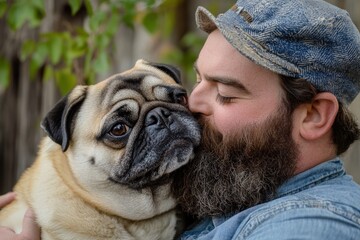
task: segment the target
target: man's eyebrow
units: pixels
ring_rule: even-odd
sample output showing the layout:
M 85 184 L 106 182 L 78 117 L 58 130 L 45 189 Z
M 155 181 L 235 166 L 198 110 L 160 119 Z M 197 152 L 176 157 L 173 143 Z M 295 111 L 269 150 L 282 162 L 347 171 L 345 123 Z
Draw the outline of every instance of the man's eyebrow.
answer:
M 241 91 L 246 93 L 250 93 L 250 91 L 241 83 L 235 79 L 227 77 L 221 76 L 212 76 L 205 74 L 204 73 L 205 78 L 207 81 L 216 82 L 233 87 L 240 90 Z M 197 66 L 196 62 L 195 62 L 193 67 L 197 74 L 199 74 L 199 70 Z

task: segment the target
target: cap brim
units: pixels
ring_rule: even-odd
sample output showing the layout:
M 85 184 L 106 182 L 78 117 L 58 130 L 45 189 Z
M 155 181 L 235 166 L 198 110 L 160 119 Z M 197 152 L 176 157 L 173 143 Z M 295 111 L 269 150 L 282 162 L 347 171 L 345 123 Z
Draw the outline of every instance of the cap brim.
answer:
M 216 29 L 218 29 L 233 47 L 237 49 L 239 52 L 253 61 L 257 64 L 262 66 L 274 72 L 284 75 L 293 77 L 297 75 L 299 71 L 297 67 L 291 63 L 284 60 L 277 56 L 270 53 L 254 40 L 255 39 L 240 28 L 237 28 L 231 24 L 226 24 L 229 22 L 234 22 L 233 15 L 227 14 L 222 15 L 222 20 L 216 19 L 208 10 L 203 7 L 199 6 L 196 11 L 195 15 L 196 23 L 199 29 L 209 34 Z
M 214 16 L 206 9 L 205 8 L 200 6 L 200 7 L 197 8 L 195 15 L 196 23 L 198 27 L 198 28 L 207 33 L 209 33 L 217 29 L 216 20 Z

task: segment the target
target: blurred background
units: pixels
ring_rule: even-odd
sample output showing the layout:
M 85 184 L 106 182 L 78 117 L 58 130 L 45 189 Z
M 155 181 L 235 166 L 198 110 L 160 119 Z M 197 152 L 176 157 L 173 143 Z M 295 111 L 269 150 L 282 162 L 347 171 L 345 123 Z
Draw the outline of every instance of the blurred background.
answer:
M 93 84 L 113 74 L 131 68 L 137 59 L 141 58 L 153 61 L 171 63 L 181 67 L 183 74 L 183 81 L 189 92 L 195 80 L 193 64 L 207 35 L 197 30 L 194 20 L 194 15 L 197 5 L 206 6 L 212 13 L 217 14 L 231 7 L 236 1 L 223 0 L 84 0 L 0 0 L 0 194 L 10 191 L 22 172 L 34 161 L 40 139 L 45 135 L 40 128 L 40 122 L 50 108 L 64 95 L 77 84 Z M 344 156 L 347 171 L 360 183 L 360 144 L 358 140 Z M 329 0 L 329 2 L 347 10 L 358 28 L 360 28 L 360 0 Z M 360 118 L 360 96 L 349 106 L 359 120 Z

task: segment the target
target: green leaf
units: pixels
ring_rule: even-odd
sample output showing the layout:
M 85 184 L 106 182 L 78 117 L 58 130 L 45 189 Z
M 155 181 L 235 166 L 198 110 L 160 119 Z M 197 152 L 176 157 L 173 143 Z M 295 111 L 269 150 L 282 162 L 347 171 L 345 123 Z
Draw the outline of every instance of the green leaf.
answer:
M 37 74 L 40 67 L 39 63 L 35 60 L 32 58 L 30 61 L 30 68 L 29 66 L 30 70 L 29 68 L 30 74 L 30 79 L 35 79 L 36 74 Z
M 5 13 L 7 9 L 7 2 L 5 0 L 1 0 L 3 1 L 0 1 L 0 18 L 3 17 L 3 16 Z
M 55 77 L 57 85 L 59 88 L 62 95 L 66 95 L 69 91 L 75 87 L 77 83 L 76 77 L 71 71 L 69 68 L 64 68 L 66 69 L 61 69 L 55 72 Z
M 161 22 L 163 23 L 162 30 L 164 36 L 169 37 L 173 34 L 175 25 L 175 15 L 173 14 L 165 14 L 162 18 Z
M 39 26 L 41 23 L 41 21 L 43 17 L 44 16 L 42 12 L 37 9 L 33 9 L 33 11 L 29 11 L 29 15 L 28 19 L 30 27 L 34 28 Z
M 63 60 L 65 65 L 70 67 L 73 63 L 74 59 L 84 56 L 85 54 L 88 50 L 87 39 L 88 41 L 87 35 L 82 34 L 78 34 L 75 38 L 64 38 L 63 44 L 63 48 L 62 52 Z
M 75 15 L 79 10 L 82 4 L 82 0 L 69 0 L 69 4 L 71 9 L 72 15 Z
M 170 0 L 172 1 L 168 0 L 170 1 L 163 1 L 162 3 L 162 7 L 165 9 L 170 10 L 168 9 L 176 10 L 176 9 L 183 0 Z
M 155 5 L 156 1 L 157 0 L 147 0 L 146 3 L 148 8 L 153 7 Z
M 65 53 L 64 56 L 65 64 L 70 67 L 72 64 L 74 59 L 78 58 L 79 57 L 84 56 L 86 50 L 85 49 L 77 48 L 70 47 Z
M 91 0 L 84 0 L 85 5 L 88 15 L 91 16 L 93 15 L 93 8 L 91 2 Z
M 96 32 L 100 27 L 100 26 L 106 18 L 107 17 L 105 12 L 99 11 L 97 12 L 96 12 L 91 16 L 90 16 L 89 20 L 89 24 L 91 31 L 92 31 Z
M 158 16 L 157 14 L 153 12 L 150 12 L 146 14 L 142 21 L 142 23 L 145 28 L 148 32 L 153 33 L 156 31 L 158 24 Z
M 133 27 L 134 17 L 135 19 L 136 14 L 135 7 L 136 1 L 124 1 L 122 5 L 125 10 L 123 14 L 121 15 L 122 19 L 123 22 L 129 27 Z
M 21 47 L 20 58 L 23 61 L 33 53 L 35 49 L 36 44 L 35 42 L 31 40 L 26 40 L 28 41 L 24 41 Z
M 52 64 L 56 64 L 59 63 L 62 54 L 63 44 L 62 38 L 59 36 L 55 36 L 57 37 L 52 37 L 48 42 L 48 43 L 49 57 Z
M 8 14 L 7 20 L 8 24 L 12 30 L 17 30 L 24 24 L 27 19 L 27 17 L 25 13 L 25 11 L 23 11 L 21 6 L 20 5 L 16 3 L 11 6 L 10 7 Z
M 93 67 L 96 72 L 100 72 L 101 73 L 106 72 L 109 68 L 109 64 L 110 66 L 108 59 L 106 51 L 101 51 L 99 55 L 97 57 L 93 63 Z
M 32 60 L 37 64 L 35 65 L 39 66 L 39 67 L 43 65 L 45 61 L 47 56 L 48 56 L 48 50 L 47 43 L 45 42 L 39 42 L 37 45 L 35 50 L 33 54 L 32 55 Z
M 40 11 L 45 12 L 45 0 L 27 0 L 27 2 L 28 2 L 34 7 Z
M 29 2 L 36 12 L 37 17 L 40 22 L 43 18 L 44 18 L 46 13 L 45 12 L 45 0 L 28 0 Z
M 87 49 L 87 46 L 85 45 L 78 45 L 75 41 L 71 46 L 69 50 L 69 58 L 74 59 L 80 57 L 84 55 Z
M 88 72 L 87 73 L 84 77 L 85 79 L 85 83 L 89 85 L 95 84 L 96 79 L 96 75 L 94 71 L 92 70 Z
M 194 49 L 195 52 L 199 52 L 202 47 L 204 43 L 205 39 L 199 35 L 192 32 L 188 32 L 181 40 L 181 44 L 182 44 L 186 47 Z
M 117 31 L 118 31 L 120 23 L 120 15 L 115 12 L 113 12 L 109 21 L 107 22 L 105 32 L 104 32 L 107 36 L 111 37 L 114 36 Z
M 8 15 L 7 21 L 11 29 L 16 30 L 20 28 L 24 25 L 26 21 L 28 21 L 31 27 L 35 27 L 39 25 L 41 21 L 43 16 L 42 11 L 32 5 L 31 6 L 31 2 L 20 2 L 22 3 L 17 2 L 10 7 Z
M 10 82 L 10 69 L 11 69 L 9 61 L 3 58 L 0 58 L 0 87 L 7 88 Z
M 195 34 L 190 33 L 186 34 L 182 39 L 181 41 L 184 45 L 185 43 L 185 46 L 190 46 L 197 42 L 198 36 Z
M 110 38 L 108 36 L 104 35 L 97 35 L 95 38 L 95 45 L 98 49 L 102 51 L 108 46 L 110 42 Z
M 179 49 L 171 49 L 171 51 L 165 53 L 165 57 L 166 61 L 171 62 L 178 63 L 182 62 L 182 60 L 184 57 L 184 52 Z
M 45 42 L 42 42 L 38 43 L 35 50 L 32 55 L 30 62 L 30 78 L 33 79 L 34 79 L 38 71 L 43 65 L 45 62 L 46 58 L 48 54 L 48 50 L 47 46 Z
M 43 80 L 43 81 L 47 81 L 52 79 L 54 76 L 54 71 L 52 67 L 48 65 L 47 64 L 44 71 Z
M 92 68 L 92 64 L 91 62 L 94 51 L 93 47 L 89 47 L 88 51 L 85 54 L 84 71 L 84 75 L 87 76 L 91 75 L 93 73 L 91 73 L 93 69 Z

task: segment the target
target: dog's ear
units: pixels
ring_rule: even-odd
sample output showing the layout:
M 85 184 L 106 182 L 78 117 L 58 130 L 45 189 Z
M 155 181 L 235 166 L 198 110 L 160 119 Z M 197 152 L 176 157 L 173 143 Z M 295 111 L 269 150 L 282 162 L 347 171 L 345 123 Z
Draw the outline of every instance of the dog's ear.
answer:
M 41 126 L 51 139 L 55 142 L 59 144 L 64 152 L 67 150 L 71 136 L 71 125 L 73 119 L 75 115 L 78 111 L 84 100 L 86 96 L 87 86 L 77 86 L 66 96 L 59 101 L 50 112 L 46 115 L 41 124 Z
M 176 83 L 181 84 L 181 74 L 180 70 L 176 67 L 171 65 L 160 63 L 149 63 L 149 65 L 153 66 L 164 72 L 174 79 Z

